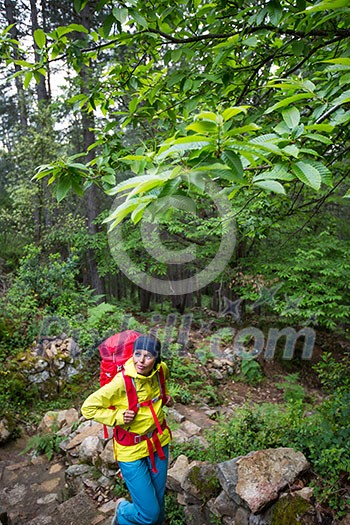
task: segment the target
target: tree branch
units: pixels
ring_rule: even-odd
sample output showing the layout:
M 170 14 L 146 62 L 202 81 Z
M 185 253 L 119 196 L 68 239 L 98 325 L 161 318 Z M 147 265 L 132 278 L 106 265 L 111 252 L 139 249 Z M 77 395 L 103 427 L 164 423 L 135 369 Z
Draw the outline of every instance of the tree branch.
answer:
M 242 30 L 228 33 L 211 33 L 185 38 L 177 38 L 158 29 L 148 28 L 140 33 L 150 33 L 157 34 L 172 43 L 183 44 L 203 41 L 204 40 L 223 40 L 237 35 L 242 34 Z M 272 31 L 280 35 L 291 35 L 300 38 L 304 38 L 308 36 L 315 36 L 320 37 L 325 36 L 329 36 L 329 31 L 321 30 L 312 30 L 308 32 L 304 32 L 287 29 L 280 29 L 277 27 L 270 25 L 263 24 L 259 26 L 250 28 L 244 30 L 244 34 L 253 34 L 260 31 L 267 30 Z M 350 29 L 339 29 L 335 31 L 335 35 L 341 39 L 350 37 Z

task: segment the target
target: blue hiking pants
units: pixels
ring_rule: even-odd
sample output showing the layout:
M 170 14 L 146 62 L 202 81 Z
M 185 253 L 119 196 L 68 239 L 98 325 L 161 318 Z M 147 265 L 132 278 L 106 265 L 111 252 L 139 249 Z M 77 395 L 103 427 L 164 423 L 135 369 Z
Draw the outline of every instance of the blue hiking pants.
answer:
M 162 461 L 155 451 L 155 464 L 158 472 L 153 474 L 150 458 L 146 457 L 132 462 L 118 462 L 122 474 L 132 499 L 132 503 L 125 501 L 121 502 L 118 507 L 117 520 L 118 525 L 163 525 L 165 510 L 164 497 L 166 485 L 169 447 L 167 444 L 163 449 L 166 459 Z

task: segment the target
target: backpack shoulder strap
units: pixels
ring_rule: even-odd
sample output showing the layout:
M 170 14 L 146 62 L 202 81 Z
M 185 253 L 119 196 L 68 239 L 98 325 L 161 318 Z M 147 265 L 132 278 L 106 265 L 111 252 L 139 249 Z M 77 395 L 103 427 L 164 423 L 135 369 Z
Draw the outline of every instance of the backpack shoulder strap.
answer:
M 124 367 L 122 370 L 122 374 L 125 386 L 126 393 L 128 401 L 128 410 L 132 410 L 136 413 L 138 410 L 138 399 L 136 390 L 135 385 L 133 379 L 129 376 L 125 374 Z
M 160 391 L 160 396 L 162 400 L 162 403 L 165 404 L 166 400 L 166 393 L 165 382 L 164 371 L 162 365 L 159 368 L 158 374 L 158 378 Z

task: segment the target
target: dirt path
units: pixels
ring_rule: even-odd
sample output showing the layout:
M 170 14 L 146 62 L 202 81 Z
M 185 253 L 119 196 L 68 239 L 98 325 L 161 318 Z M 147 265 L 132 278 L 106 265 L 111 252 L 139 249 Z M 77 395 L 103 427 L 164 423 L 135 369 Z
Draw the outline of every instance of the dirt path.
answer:
M 98 511 L 90 497 L 84 493 L 80 493 L 76 496 L 67 499 L 68 495 L 64 473 L 66 469 L 62 460 L 56 460 L 49 462 L 45 456 L 33 457 L 28 454 L 20 455 L 27 442 L 27 438 L 20 438 L 16 442 L 12 442 L 0 449 L 0 506 L 1 512 L 6 512 L 11 525 L 77 525 L 83 523 L 91 525 L 110 525 L 112 512 L 106 514 Z M 7 525 L 5 517 L 0 523 Z

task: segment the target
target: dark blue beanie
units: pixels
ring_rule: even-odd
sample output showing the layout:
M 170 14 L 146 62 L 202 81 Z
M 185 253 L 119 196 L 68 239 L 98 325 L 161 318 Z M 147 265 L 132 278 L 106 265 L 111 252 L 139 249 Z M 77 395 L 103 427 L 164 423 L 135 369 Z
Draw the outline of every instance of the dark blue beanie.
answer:
M 159 340 L 154 337 L 145 335 L 140 335 L 135 341 L 133 347 L 133 351 L 138 350 L 145 350 L 151 353 L 154 357 L 158 357 L 160 356 L 161 348 L 161 344 Z

